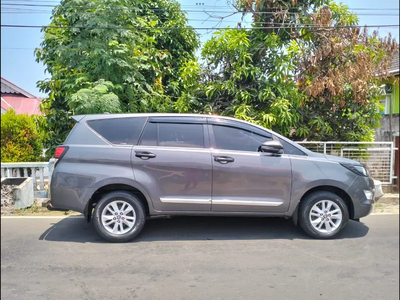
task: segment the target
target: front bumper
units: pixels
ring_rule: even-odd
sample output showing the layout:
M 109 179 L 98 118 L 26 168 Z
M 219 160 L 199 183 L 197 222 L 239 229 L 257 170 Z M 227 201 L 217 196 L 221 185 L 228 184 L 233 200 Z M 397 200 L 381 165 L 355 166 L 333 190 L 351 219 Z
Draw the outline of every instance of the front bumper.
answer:
M 350 196 L 352 200 L 353 206 L 353 212 L 351 216 L 352 219 L 359 219 L 367 216 L 372 212 L 375 194 L 376 193 L 375 188 L 374 182 L 372 178 L 359 176 L 352 184 L 347 190 L 347 192 Z M 371 199 L 367 199 L 365 192 L 365 190 L 373 191 L 374 195 Z
M 374 182 L 375 193 L 374 197 L 374 201 L 375 203 L 379 201 L 379 200 L 384 194 L 382 188 L 381 182 L 378 180 L 373 180 Z

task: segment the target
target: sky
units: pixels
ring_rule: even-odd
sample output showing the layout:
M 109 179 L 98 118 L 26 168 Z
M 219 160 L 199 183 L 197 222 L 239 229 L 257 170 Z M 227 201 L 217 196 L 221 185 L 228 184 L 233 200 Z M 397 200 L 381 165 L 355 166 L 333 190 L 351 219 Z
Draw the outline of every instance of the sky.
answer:
M 35 48 L 40 46 L 42 35 L 39 28 L 9 28 L 1 27 L 1 76 L 29 92 L 39 97 L 46 97 L 36 86 L 36 82 L 49 77 L 41 63 L 36 62 L 33 52 Z M 187 11 L 187 15 L 190 25 L 197 28 L 202 27 L 235 27 L 242 17 L 239 13 L 219 22 L 218 17 L 228 16 L 234 10 L 227 4 L 227 0 L 178 0 L 181 4 L 182 10 Z M 359 25 L 380 25 L 384 24 L 393 25 L 399 25 L 399 0 L 342 0 L 341 2 L 346 5 L 359 16 Z M 16 4 L 20 3 L 54 5 L 59 4 L 58 0 L 2 0 L 1 25 L 50 25 L 51 8 L 39 7 L 25 7 L 23 12 L 19 6 L 9 6 L 5 4 Z M 380 36 L 384 36 L 391 32 L 393 38 L 399 41 L 399 27 L 391 28 L 378 28 Z M 215 31 L 211 30 L 200 30 L 200 34 L 202 43 L 208 40 Z M 242 27 L 245 27 L 245 22 L 242 22 Z M 200 11 L 205 9 L 207 13 Z

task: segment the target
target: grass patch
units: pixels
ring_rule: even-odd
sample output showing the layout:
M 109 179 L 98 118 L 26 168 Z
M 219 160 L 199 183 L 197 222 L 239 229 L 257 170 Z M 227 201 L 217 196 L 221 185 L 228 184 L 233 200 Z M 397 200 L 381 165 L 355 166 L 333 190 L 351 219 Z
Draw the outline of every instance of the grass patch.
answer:
M 47 207 L 42 207 L 34 203 L 31 207 L 22 209 L 16 209 L 10 214 L 15 215 L 34 215 L 39 216 L 44 215 L 53 216 L 59 216 L 66 215 L 64 216 L 75 215 L 81 215 L 80 213 L 72 211 L 51 211 L 46 208 Z

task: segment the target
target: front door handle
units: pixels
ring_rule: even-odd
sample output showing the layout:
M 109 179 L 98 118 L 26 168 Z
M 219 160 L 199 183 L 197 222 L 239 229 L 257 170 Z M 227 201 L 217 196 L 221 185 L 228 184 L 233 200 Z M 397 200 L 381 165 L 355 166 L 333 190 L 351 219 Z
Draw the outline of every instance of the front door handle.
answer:
M 234 162 L 234 159 L 232 157 L 224 156 L 214 156 L 214 161 L 218 162 L 222 164 L 226 164 L 229 163 Z
M 155 158 L 156 156 L 156 154 L 150 152 L 144 151 L 135 151 L 135 155 L 136 157 L 140 157 L 142 159 L 146 159 Z

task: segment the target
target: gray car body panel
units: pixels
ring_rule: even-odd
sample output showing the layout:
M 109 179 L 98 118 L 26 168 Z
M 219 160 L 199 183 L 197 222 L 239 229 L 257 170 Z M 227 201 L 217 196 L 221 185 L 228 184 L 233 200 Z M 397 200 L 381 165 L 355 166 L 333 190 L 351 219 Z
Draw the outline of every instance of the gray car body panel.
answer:
M 146 146 L 135 146 L 132 150 L 132 164 L 136 181 L 146 190 L 151 194 L 153 206 L 155 210 L 160 212 L 189 210 L 198 211 L 211 211 L 211 205 L 212 174 L 211 155 L 210 149 L 185 148 Z M 135 156 L 135 151 L 145 151 L 153 153 L 157 156 L 153 159 L 143 160 Z
M 292 215 L 296 207 L 305 193 L 314 188 L 322 186 L 326 186 L 338 188 L 346 192 L 350 186 L 358 176 L 349 170 L 348 170 L 336 162 L 328 160 L 323 157 L 299 156 L 291 156 L 292 166 L 292 189 L 291 204 L 287 213 L 288 216 Z
M 100 115 L 73 116 L 78 122 L 69 135 L 64 145 L 70 148 L 56 165 L 51 182 L 51 200 L 54 208 L 65 209 L 86 213 L 89 201 L 99 189 L 109 185 L 126 185 L 134 188 L 144 195 L 147 201 L 150 215 L 228 215 L 251 216 L 292 216 L 303 196 L 313 188 L 327 186 L 337 188 L 347 193 L 351 199 L 354 209 L 354 218 L 364 217 L 370 213 L 373 204 L 365 198 L 364 189 L 373 190 L 374 186 L 372 178 L 358 176 L 339 163 L 359 164 L 358 162 L 343 158 L 314 153 L 282 136 L 264 128 L 250 123 L 226 117 L 183 114 L 106 114 Z M 187 148 L 132 145 L 113 145 L 89 127 L 86 122 L 93 119 L 143 117 L 152 122 L 191 122 L 205 124 L 221 124 L 254 131 L 282 139 L 302 151 L 306 155 L 280 155 L 274 156 L 263 153 L 212 149 L 212 144 L 206 144 L 206 148 Z M 214 161 L 214 155 L 224 155 L 234 158 L 234 162 L 225 165 Z M 136 151 L 148 151 L 156 154 L 156 158 L 144 160 L 135 156 Z
M 287 155 L 273 156 L 264 153 L 239 151 L 219 150 L 212 150 L 212 156 L 227 156 L 233 158 L 235 162 L 228 164 L 221 164 L 213 160 L 213 181 L 212 210 L 224 212 L 274 212 L 281 213 L 286 212 L 290 204 L 292 179 L 291 172 L 291 163 L 290 159 Z

